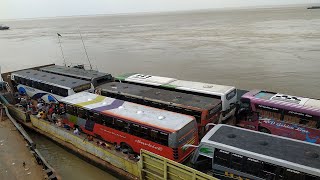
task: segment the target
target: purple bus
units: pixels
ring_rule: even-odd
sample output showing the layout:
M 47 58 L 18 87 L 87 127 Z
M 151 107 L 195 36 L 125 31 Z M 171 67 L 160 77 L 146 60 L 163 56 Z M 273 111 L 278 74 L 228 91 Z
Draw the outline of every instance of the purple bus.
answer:
M 253 90 L 248 92 L 241 97 L 241 104 L 237 114 L 237 125 L 241 127 L 249 129 L 277 135 L 301 140 L 313 143 L 320 144 L 320 100 L 313 99 L 281 94 L 277 93 L 259 90 Z

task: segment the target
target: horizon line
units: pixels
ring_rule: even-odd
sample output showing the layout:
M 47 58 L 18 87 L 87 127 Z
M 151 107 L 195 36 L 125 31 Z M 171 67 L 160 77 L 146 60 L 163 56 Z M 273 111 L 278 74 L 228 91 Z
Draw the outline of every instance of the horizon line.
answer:
M 0 20 L 5 22 L 16 21 L 40 20 L 51 19 L 73 18 L 82 17 L 88 17 L 107 16 L 111 16 L 109 17 L 116 16 L 133 16 L 150 15 L 154 15 L 167 13 L 174 14 L 193 12 L 200 12 L 221 11 L 240 10 L 244 10 L 269 9 L 286 8 L 301 7 L 313 4 L 315 3 L 299 3 L 297 4 L 279 5 L 275 5 L 261 6 L 263 5 L 255 6 L 231 7 L 213 8 L 194 9 L 186 10 L 178 10 L 158 11 L 152 11 L 134 12 L 124 13 L 96 14 L 84 14 L 78 15 L 58 16 L 51 16 L 22 18 L 4 19 L 0 19 Z

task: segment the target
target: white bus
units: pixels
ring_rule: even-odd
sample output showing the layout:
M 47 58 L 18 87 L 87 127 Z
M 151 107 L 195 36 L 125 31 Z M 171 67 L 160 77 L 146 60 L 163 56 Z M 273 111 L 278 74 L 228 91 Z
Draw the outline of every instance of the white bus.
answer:
M 296 140 L 241 128 L 227 125 L 220 124 L 211 129 L 201 141 L 199 146 L 195 152 L 191 162 L 196 169 L 207 172 L 210 172 L 213 176 L 224 179 L 242 179 L 271 180 L 320 180 L 320 145 Z
M 82 91 L 87 91 L 94 92 L 94 87 L 90 82 L 78 79 L 63 76 L 44 72 L 31 69 L 24 70 L 18 71 L 11 73 L 11 79 L 14 85 L 17 89 L 20 94 L 24 94 L 34 99 L 39 99 L 39 98 L 43 99 L 46 103 L 53 102 L 58 103 L 62 98 Z
M 221 120 L 224 120 L 234 115 L 236 109 L 237 95 L 237 91 L 235 87 L 231 86 L 212 84 L 200 82 L 187 81 L 166 77 L 148 75 L 140 74 L 126 74 L 115 77 L 115 79 L 122 82 L 126 82 L 146 85 L 149 86 L 156 86 L 162 88 L 169 89 L 173 91 L 178 91 L 186 93 L 201 95 L 221 99 L 222 103 L 222 116 Z

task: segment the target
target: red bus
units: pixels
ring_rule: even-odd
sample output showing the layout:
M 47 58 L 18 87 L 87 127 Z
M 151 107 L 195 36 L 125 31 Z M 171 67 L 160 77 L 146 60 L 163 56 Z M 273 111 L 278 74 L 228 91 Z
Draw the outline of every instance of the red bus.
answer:
M 237 114 L 237 125 L 245 128 L 287 137 L 301 140 L 313 143 L 320 143 L 320 100 L 313 99 L 281 94 L 277 93 L 259 90 L 253 90 L 248 92 L 241 97 L 241 103 L 239 111 Z
M 111 82 L 98 86 L 97 89 L 101 94 L 101 95 L 135 103 L 166 110 L 192 116 L 197 120 L 198 126 L 199 138 L 203 137 L 205 134 L 205 126 L 209 123 L 214 123 L 218 124 L 221 116 L 222 103 L 220 99 L 194 94 L 188 94 L 183 92 L 179 92 L 163 89 L 159 89 L 155 87 L 148 86 L 128 83 L 114 82 Z
M 198 140 L 197 125 L 194 117 L 168 111 L 137 104 L 86 92 L 82 92 L 67 97 L 61 100 L 66 106 L 66 114 L 67 118 L 66 122 L 72 127 L 78 125 L 83 132 L 117 145 L 132 152 L 139 153 L 141 148 L 178 162 L 185 160 L 192 153 L 192 148 L 185 150 L 181 147 L 186 144 L 191 144 L 198 145 Z

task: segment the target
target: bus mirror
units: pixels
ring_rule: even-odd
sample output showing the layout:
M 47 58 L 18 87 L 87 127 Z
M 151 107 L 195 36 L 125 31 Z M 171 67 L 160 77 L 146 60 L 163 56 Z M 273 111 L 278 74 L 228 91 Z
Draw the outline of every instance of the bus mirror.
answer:
M 208 130 L 211 126 L 215 126 L 217 124 L 212 123 L 208 123 L 205 127 L 206 131 L 208 131 Z
M 200 147 L 195 145 L 190 144 L 186 144 L 182 146 L 182 150 L 184 151 L 188 148 L 191 147 L 196 148 Z

